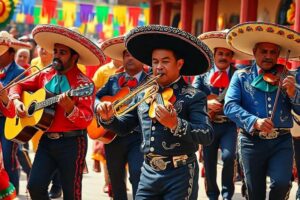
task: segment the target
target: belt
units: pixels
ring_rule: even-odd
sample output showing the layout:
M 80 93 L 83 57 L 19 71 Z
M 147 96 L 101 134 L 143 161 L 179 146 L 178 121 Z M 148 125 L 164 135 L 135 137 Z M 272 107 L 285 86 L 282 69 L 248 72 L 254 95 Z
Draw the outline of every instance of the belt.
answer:
M 196 158 L 195 154 L 189 155 L 170 156 L 165 156 L 149 153 L 144 156 L 145 162 L 147 164 L 154 170 L 157 171 L 162 171 L 168 169 L 172 169 L 180 167 L 186 165 L 195 161 L 196 159 Z
M 221 123 L 232 122 L 228 117 L 221 115 L 216 115 L 213 120 L 213 123 Z
M 290 128 L 275 128 L 271 133 L 267 134 L 264 132 L 256 130 L 250 133 L 254 136 L 256 136 L 260 138 L 261 139 L 275 139 L 279 137 L 280 136 L 285 135 L 290 133 Z M 250 134 L 246 134 L 248 133 L 242 129 L 241 128 L 240 132 L 245 135 L 247 136 L 249 135 L 250 137 Z
M 57 140 L 55 139 L 66 138 L 75 137 L 85 135 L 87 133 L 86 129 L 82 129 L 84 130 L 78 130 L 63 132 L 46 132 L 45 135 L 50 139 Z

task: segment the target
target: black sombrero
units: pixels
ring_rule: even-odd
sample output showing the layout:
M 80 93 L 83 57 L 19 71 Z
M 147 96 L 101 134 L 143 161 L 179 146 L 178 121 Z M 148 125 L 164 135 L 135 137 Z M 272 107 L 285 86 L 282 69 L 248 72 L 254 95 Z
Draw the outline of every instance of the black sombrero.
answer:
M 143 26 L 132 29 L 125 37 L 125 45 L 127 49 L 130 53 L 134 57 L 145 64 L 152 66 L 152 54 L 153 50 L 158 48 L 174 50 L 177 53 L 185 60 L 183 67 L 181 69 L 181 75 L 197 75 L 201 74 L 205 72 L 212 66 L 213 60 L 212 53 L 208 47 L 196 37 L 188 33 L 177 28 L 167 26 L 157 25 L 149 25 L 147 26 Z

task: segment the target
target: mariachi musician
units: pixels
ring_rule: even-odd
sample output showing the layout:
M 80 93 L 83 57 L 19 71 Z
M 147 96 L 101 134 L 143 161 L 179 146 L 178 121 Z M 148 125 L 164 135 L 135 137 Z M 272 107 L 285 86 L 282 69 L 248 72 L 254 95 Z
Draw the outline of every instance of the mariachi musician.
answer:
M 270 23 L 256 22 L 249 22 L 234 26 L 227 34 L 227 41 L 233 48 L 250 55 L 254 55 L 256 63 L 247 68 L 236 71 L 231 80 L 225 99 L 224 112 L 231 120 L 235 122 L 240 129 L 240 133 L 238 137 L 238 151 L 244 172 L 248 196 L 249 200 L 262 200 L 266 198 L 266 176 L 269 176 L 271 181 L 270 188 L 269 199 L 276 200 L 286 199 L 288 193 L 290 188 L 290 180 L 292 175 L 293 153 L 292 137 L 289 129 L 293 126 L 291 110 L 298 114 L 300 113 L 300 91 L 295 82 L 295 77 L 287 74 L 287 70 L 284 66 L 276 64 L 279 57 L 284 58 L 290 56 L 291 58 L 300 56 L 299 48 L 300 34 L 286 27 Z
M 128 112 L 118 112 L 118 107 L 109 102 L 104 102 L 97 107 L 97 112 L 100 116 L 101 124 L 106 128 L 108 128 L 120 135 L 125 135 L 139 125 L 141 126 L 143 137 L 141 147 L 144 154 L 144 162 L 137 192 L 136 199 L 197 199 L 199 170 L 195 153 L 198 149 L 199 143 L 206 145 L 212 142 L 213 136 L 212 128 L 206 110 L 206 98 L 204 93 L 200 92 L 185 82 L 181 75 L 193 75 L 205 72 L 210 66 L 212 62 L 211 52 L 206 45 L 196 38 L 188 33 L 172 27 L 155 25 L 134 28 L 130 33 L 126 35 L 125 43 L 128 50 L 135 58 L 148 65 L 153 67 L 153 77 L 137 89 L 146 89 L 139 95 L 134 95 L 137 91 L 125 98 L 124 102 L 129 101 L 130 97 L 135 96 L 136 103 L 137 107 L 131 107 L 127 109 Z M 139 102 L 139 98 L 147 99 Z
M 41 138 L 36 154 L 27 186 L 31 197 L 34 200 L 49 199 L 47 190 L 53 173 L 58 169 L 61 179 L 64 199 L 81 199 L 81 188 L 82 175 L 85 163 L 85 159 L 87 148 L 87 139 L 86 128 L 93 118 L 93 105 L 95 97 L 94 95 L 86 97 L 71 97 L 67 95 L 67 91 L 72 90 L 86 84 L 94 86 L 91 80 L 78 69 L 77 63 L 85 65 L 100 65 L 105 61 L 105 57 L 103 53 L 97 45 L 82 35 L 69 29 L 60 26 L 50 25 L 38 25 L 33 29 L 32 34 L 37 43 L 48 51 L 53 52 L 54 58 L 53 67 L 49 68 L 28 79 L 21 82 L 10 89 L 9 96 L 14 102 L 18 116 L 22 118 L 28 117 L 24 103 L 20 98 L 23 91 L 27 91 L 34 92 L 42 88 L 49 93 L 57 97 L 57 102 L 52 122 Z
M 226 92 L 228 88 L 230 80 L 235 70 L 234 66 L 231 65 L 232 61 L 238 59 L 238 60 L 251 59 L 251 57 L 243 53 L 238 52 L 229 46 L 226 42 L 226 35 L 229 30 L 224 30 L 222 31 L 214 31 L 201 34 L 198 38 L 206 44 L 211 50 L 214 56 L 214 66 L 209 71 L 202 75 L 196 77 L 193 84 L 194 87 L 203 91 L 208 95 L 208 108 L 212 123 L 215 135 L 214 140 L 212 144 L 203 148 L 203 155 L 205 172 L 206 190 L 206 194 L 210 200 L 217 200 L 220 193 L 217 183 L 217 170 L 218 150 L 221 149 L 223 165 L 222 174 L 221 176 L 222 182 L 221 192 L 222 198 L 227 200 L 232 199 L 234 192 L 234 166 L 236 149 L 237 129 L 235 123 L 225 116 L 223 112 L 223 104 Z

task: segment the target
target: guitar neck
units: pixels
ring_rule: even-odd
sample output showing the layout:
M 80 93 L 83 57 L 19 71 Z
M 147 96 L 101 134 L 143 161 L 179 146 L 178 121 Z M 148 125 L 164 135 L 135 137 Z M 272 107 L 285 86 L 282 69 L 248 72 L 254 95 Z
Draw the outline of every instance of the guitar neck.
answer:
M 36 104 L 35 111 L 38 110 L 42 109 L 51 105 L 58 102 L 59 96 L 60 95 L 56 95 L 56 96 L 51 97 L 43 101 Z

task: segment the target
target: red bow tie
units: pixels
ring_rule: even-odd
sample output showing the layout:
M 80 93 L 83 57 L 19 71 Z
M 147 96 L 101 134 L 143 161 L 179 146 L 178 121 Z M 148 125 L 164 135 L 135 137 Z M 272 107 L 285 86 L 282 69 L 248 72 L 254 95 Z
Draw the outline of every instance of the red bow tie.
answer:
M 213 87 L 220 88 L 227 88 L 229 85 L 229 79 L 228 75 L 226 71 L 217 71 L 219 72 L 215 72 L 212 76 L 210 80 L 210 82 Z
M 128 86 L 130 88 L 135 88 L 138 84 L 138 82 L 136 78 L 134 77 L 130 77 L 120 76 L 118 80 L 118 83 L 120 87 L 124 87 Z

